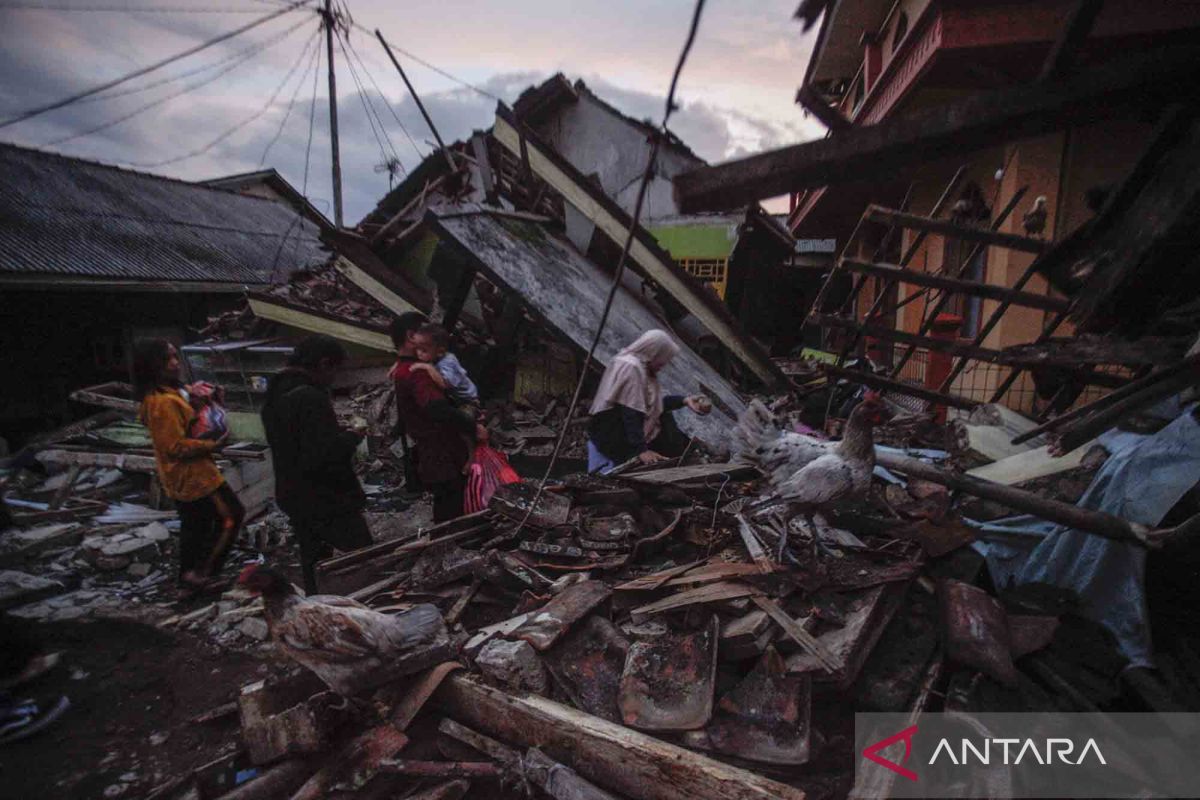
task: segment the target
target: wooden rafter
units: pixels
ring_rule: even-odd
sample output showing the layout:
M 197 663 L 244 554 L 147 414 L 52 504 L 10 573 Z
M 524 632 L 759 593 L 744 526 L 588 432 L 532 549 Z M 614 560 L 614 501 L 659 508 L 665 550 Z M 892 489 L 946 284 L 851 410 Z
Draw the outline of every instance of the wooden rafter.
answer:
M 1013 234 L 1004 233 L 987 228 L 969 227 L 946 220 L 909 213 L 872 204 L 865 213 L 867 217 L 873 221 L 890 224 L 909 229 L 938 234 L 952 238 L 1029 253 L 1041 253 L 1049 248 L 1050 243 L 1046 241 Z
M 1156 107 L 1177 97 L 1200 76 L 1200 49 L 1193 45 L 1158 48 L 1104 64 L 1059 81 L 974 94 L 958 101 L 898 115 L 875 125 L 855 127 L 822 139 L 684 173 L 674 179 L 676 197 L 683 213 L 724 210 L 796 191 L 858 180 L 867 180 L 932 161 L 1054 131 L 1125 116 L 1130 107 Z
M 935 289 L 994 300 L 1005 301 L 1015 305 L 1053 312 L 1068 310 L 1070 302 L 1066 299 L 1020 291 L 984 283 L 911 270 L 888 264 L 864 262 L 850 259 L 843 259 L 843 267 L 850 271 Z

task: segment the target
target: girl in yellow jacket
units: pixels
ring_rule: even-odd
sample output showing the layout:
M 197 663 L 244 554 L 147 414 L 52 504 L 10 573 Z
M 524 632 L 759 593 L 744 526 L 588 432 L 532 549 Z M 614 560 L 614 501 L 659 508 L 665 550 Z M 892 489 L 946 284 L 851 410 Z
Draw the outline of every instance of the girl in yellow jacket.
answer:
M 136 342 L 134 356 L 135 394 L 140 401 L 139 418 L 148 428 L 153 444 L 158 475 L 164 492 L 175 502 L 180 520 L 180 567 L 179 580 L 182 594 L 189 596 L 204 588 L 210 578 L 217 574 L 244 515 L 244 509 L 216 466 L 213 454 L 223 445 L 227 435 L 215 440 L 195 439 L 187 435 L 195 413 L 185 396 L 179 380 L 180 359 L 176 348 L 165 339 L 147 339 Z M 222 508 L 232 514 L 235 525 L 222 525 Z

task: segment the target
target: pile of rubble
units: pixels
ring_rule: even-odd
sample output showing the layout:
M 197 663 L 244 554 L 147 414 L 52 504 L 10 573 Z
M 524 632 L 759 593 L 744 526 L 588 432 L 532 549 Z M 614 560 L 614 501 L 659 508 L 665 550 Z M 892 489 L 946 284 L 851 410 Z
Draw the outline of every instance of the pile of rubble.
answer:
M 242 743 L 221 769 L 254 776 L 226 797 L 314 797 L 337 789 L 361 797 L 456 798 L 484 790 L 501 797 L 537 795 L 561 798 L 782 798 L 843 796 L 852 788 L 853 711 L 1096 709 L 1109 707 L 1122 695 L 1121 672 L 1129 663 L 1102 627 L 1081 617 L 1070 593 L 1037 586 L 989 591 L 981 557 L 970 548 L 978 532 L 957 515 L 946 486 L 902 472 L 909 461 L 948 461 L 947 452 L 910 449 L 879 470 L 868 503 L 817 518 L 817 527 L 754 507 L 762 489 L 755 471 L 738 463 L 671 465 L 606 477 L 574 475 L 543 490 L 530 481 L 501 487 L 487 511 L 327 560 L 318 566 L 322 581 L 344 586 L 348 597 L 390 615 L 430 602 L 442 611 L 451 639 L 414 658 L 414 667 L 445 662 L 377 689 L 365 684 L 347 707 L 309 673 L 244 687 L 239 702 Z M 232 627 L 256 606 L 212 612 Z

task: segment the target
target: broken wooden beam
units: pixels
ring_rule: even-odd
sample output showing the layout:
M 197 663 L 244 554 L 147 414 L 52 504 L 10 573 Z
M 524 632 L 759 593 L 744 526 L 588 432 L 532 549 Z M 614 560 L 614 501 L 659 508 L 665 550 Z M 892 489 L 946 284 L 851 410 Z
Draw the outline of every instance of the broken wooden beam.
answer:
M 989 228 L 967 226 L 948 220 L 915 214 L 871 204 L 865 212 L 866 217 L 874 221 L 913 230 L 942 235 L 946 237 L 1019 251 L 1037 254 L 1047 250 L 1051 244 L 1047 241 L 1014 234 L 1003 233 Z
M 501 774 L 500 769 L 492 762 L 468 762 L 462 761 L 454 762 L 404 759 L 383 760 L 378 767 L 380 772 L 419 777 L 456 778 L 465 778 L 469 779 L 484 778 L 498 779 Z
M 1100 411 L 1119 401 L 1129 398 L 1168 379 L 1172 378 L 1182 370 L 1195 369 L 1200 363 L 1200 352 L 1176 364 L 1133 381 L 1107 395 L 1101 397 L 1089 404 L 1067 412 L 1013 438 L 1012 444 L 1021 444 L 1046 432 L 1060 428 L 1072 421 Z
M 1146 527 L 1109 514 L 1041 497 L 1034 493 L 932 466 L 916 459 L 884 452 L 877 452 L 877 463 L 889 470 L 936 483 L 978 497 L 995 501 L 1016 510 L 1031 514 L 1046 520 L 1115 540 L 1148 543 Z
M 854 127 L 825 138 L 680 174 L 674 177 L 675 195 L 682 213 L 724 210 L 805 189 L 859 180 L 872 180 L 931 161 L 1052 132 L 1067 127 L 1126 116 L 1131 106 L 1156 108 L 1178 96 L 1178 86 L 1192 85 L 1200 75 L 1200 57 L 1195 46 L 1158 47 L 1127 58 L 1117 59 L 1061 81 L 970 94 L 963 99 L 897 115 L 878 124 Z
M 837 108 L 831 105 L 818 95 L 809 84 L 804 83 L 797 92 L 795 100 L 808 112 L 818 119 L 825 127 L 832 131 L 842 131 L 852 126 L 852 122 Z
M 821 369 L 832 376 L 863 384 L 877 389 L 915 397 L 934 404 L 939 404 L 967 410 L 971 410 L 981 403 L 955 395 L 936 392 L 925 388 L 859 370 L 843 368 L 828 364 L 822 364 Z
M 514 695 L 486 685 L 474 677 L 459 674 L 448 679 L 435 696 L 451 718 L 504 741 L 526 747 L 536 747 L 599 786 L 637 800 L 804 800 L 802 791 L 754 773 L 728 765 L 537 695 Z
M 860 323 L 851 319 L 831 314 L 811 313 L 808 319 L 819 325 L 847 330 L 874 337 L 913 345 L 925 349 L 948 353 L 957 356 L 991 362 L 995 361 L 1002 355 L 1000 351 L 960 343 L 956 340 L 950 340 L 918 335 L 880 324 Z
M 992 300 L 1007 302 L 1011 304 L 1046 311 L 1059 312 L 1070 310 L 1070 301 L 1064 298 L 1026 292 L 980 282 L 902 268 L 893 264 L 867 262 L 850 259 L 842 259 L 842 266 L 849 271 L 889 280 Z
M 1129 394 L 1093 414 L 1059 429 L 1054 452 L 1063 453 L 1072 451 L 1114 426 L 1127 416 L 1200 383 L 1200 366 L 1192 362 L 1191 366 L 1137 391 Z

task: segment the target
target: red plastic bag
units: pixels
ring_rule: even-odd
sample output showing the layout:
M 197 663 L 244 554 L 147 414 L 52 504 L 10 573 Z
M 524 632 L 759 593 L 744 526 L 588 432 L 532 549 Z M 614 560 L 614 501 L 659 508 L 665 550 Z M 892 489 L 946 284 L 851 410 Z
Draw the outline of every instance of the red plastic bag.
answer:
M 508 462 L 506 456 L 501 452 L 486 445 L 481 444 L 476 446 L 469 470 L 465 495 L 464 512 L 470 514 L 486 509 L 497 488 L 502 485 L 519 481 L 520 477 Z

